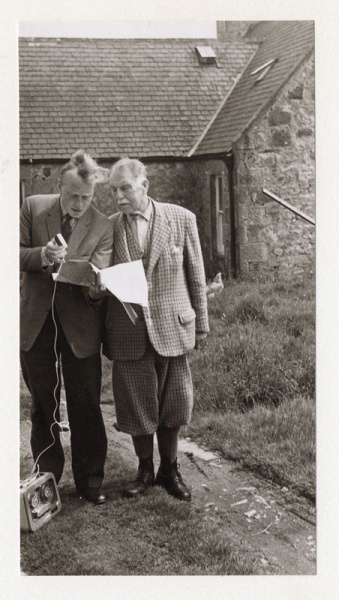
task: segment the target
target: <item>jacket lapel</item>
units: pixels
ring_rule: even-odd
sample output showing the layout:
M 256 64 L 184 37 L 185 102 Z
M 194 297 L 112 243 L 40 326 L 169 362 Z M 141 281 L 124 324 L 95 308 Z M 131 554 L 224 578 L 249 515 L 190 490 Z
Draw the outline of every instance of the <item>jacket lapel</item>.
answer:
M 68 260 L 75 254 L 77 249 L 84 238 L 86 236 L 91 223 L 92 207 L 90 206 L 83 216 L 79 218 L 69 240 L 67 251 L 66 260 Z M 60 196 L 57 196 L 47 215 L 46 221 L 49 237 L 51 239 L 61 232 L 61 225 L 62 221 L 61 219 Z
M 77 249 L 84 238 L 87 234 L 91 223 L 91 219 L 92 207 L 90 206 L 86 211 L 84 215 L 79 218 L 77 223 L 71 235 L 68 243 L 67 254 L 68 259 L 72 257 L 76 252 Z
M 147 278 L 149 278 L 171 234 L 171 225 L 169 221 L 164 207 L 159 203 L 152 200 L 154 209 L 150 253 L 146 274 Z
M 57 234 L 61 232 L 61 215 L 60 200 L 60 196 L 55 196 L 55 199 L 53 203 L 47 213 L 46 219 L 46 223 L 48 232 L 48 240 L 50 240 L 56 236 Z

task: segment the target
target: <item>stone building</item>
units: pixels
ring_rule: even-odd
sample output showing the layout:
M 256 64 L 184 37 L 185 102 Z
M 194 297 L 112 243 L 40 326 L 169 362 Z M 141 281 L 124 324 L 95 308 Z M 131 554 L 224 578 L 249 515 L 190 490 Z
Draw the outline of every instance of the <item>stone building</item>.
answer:
M 220 269 L 226 277 L 257 278 L 275 278 L 310 273 L 314 270 L 314 227 L 263 194 L 264 187 L 312 217 L 315 209 L 314 118 L 314 31 L 312 22 L 218 22 L 218 39 L 160 40 L 20 39 L 20 94 L 21 196 L 57 191 L 59 168 L 74 150 L 84 146 L 105 168 L 121 156 L 138 157 L 147 164 L 150 182 L 150 194 L 155 200 L 175 202 L 192 210 L 197 216 L 207 275 L 211 277 Z M 106 183 L 97 186 L 96 203 L 103 212 L 110 214 L 115 211 Z

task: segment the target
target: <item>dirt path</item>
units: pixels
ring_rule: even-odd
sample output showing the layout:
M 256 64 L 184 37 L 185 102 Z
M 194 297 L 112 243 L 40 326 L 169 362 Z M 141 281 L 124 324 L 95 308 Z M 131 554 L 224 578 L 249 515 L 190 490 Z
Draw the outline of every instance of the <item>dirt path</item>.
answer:
M 294 575 L 310 575 L 316 573 L 315 519 L 314 508 L 305 500 L 292 497 L 288 489 L 279 487 L 257 477 L 253 474 L 238 469 L 233 462 L 227 461 L 216 454 L 204 450 L 188 439 L 180 440 L 178 460 L 186 482 L 192 489 L 192 505 L 203 509 L 212 520 L 214 513 L 224 514 L 232 531 L 232 536 L 261 556 L 261 567 L 271 573 Z M 122 451 L 125 460 L 130 457 L 131 463 L 135 463 L 134 450 L 129 436 L 116 431 L 113 426 L 115 420 L 111 405 L 102 405 L 109 442 Z M 26 421 L 21 423 L 21 457 L 31 457 L 29 443 L 30 423 Z M 158 463 L 157 451 L 154 460 Z

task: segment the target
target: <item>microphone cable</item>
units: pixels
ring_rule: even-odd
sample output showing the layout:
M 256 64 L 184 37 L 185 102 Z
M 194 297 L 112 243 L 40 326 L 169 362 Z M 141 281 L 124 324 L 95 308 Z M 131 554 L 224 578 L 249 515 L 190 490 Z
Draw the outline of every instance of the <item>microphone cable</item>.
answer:
M 34 463 L 30 477 L 36 472 L 38 476 L 40 471 L 38 462 L 41 456 L 55 444 L 56 440 L 53 430 L 55 424 L 59 425 L 60 430 L 62 434 L 62 439 L 68 440 L 70 436 L 66 436 L 64 432 L 66 428 L 69 430 L 69 421 L 59 421 L 55 418 L 59 406 L 60 409 L 60 401 L 59 403 L 56 395 L 60 382 L 60 378 L 59 374 L 60 370 L 60 363 L 57 348 L 57 344 L 58 330 L 55 315 L 55 298 L 57 283 L 57 278 L 56 276 L 54 283 L 51 308 L 52 319 L 55 327 L 54 343 L 53 345 L 55 357 L 56 383 L 53 394 L 55 402 L 55 407 L 53 413 L 53 421 L 50 426 L 50 430 L 53 442 L 41 451 Z M 59 275 L 64 261 L 62 261 L 57 271 L 57 275 Z

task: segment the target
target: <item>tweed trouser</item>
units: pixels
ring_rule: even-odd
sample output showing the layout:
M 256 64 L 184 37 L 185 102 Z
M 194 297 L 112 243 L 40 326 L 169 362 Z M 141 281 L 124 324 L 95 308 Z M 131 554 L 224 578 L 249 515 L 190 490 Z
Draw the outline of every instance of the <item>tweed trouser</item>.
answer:
M 120 430 L 133 436 L 152 434 L 161 426 L 175 428 L 189 423 L 191 416 L 193 404 L 193 387 L 191 373 L 186 355 L 171 357 L 160 356 L 149 343 L 145 353 L 140 360 L 113 361 L 113 389 L 117 420 L 118 426 Z

